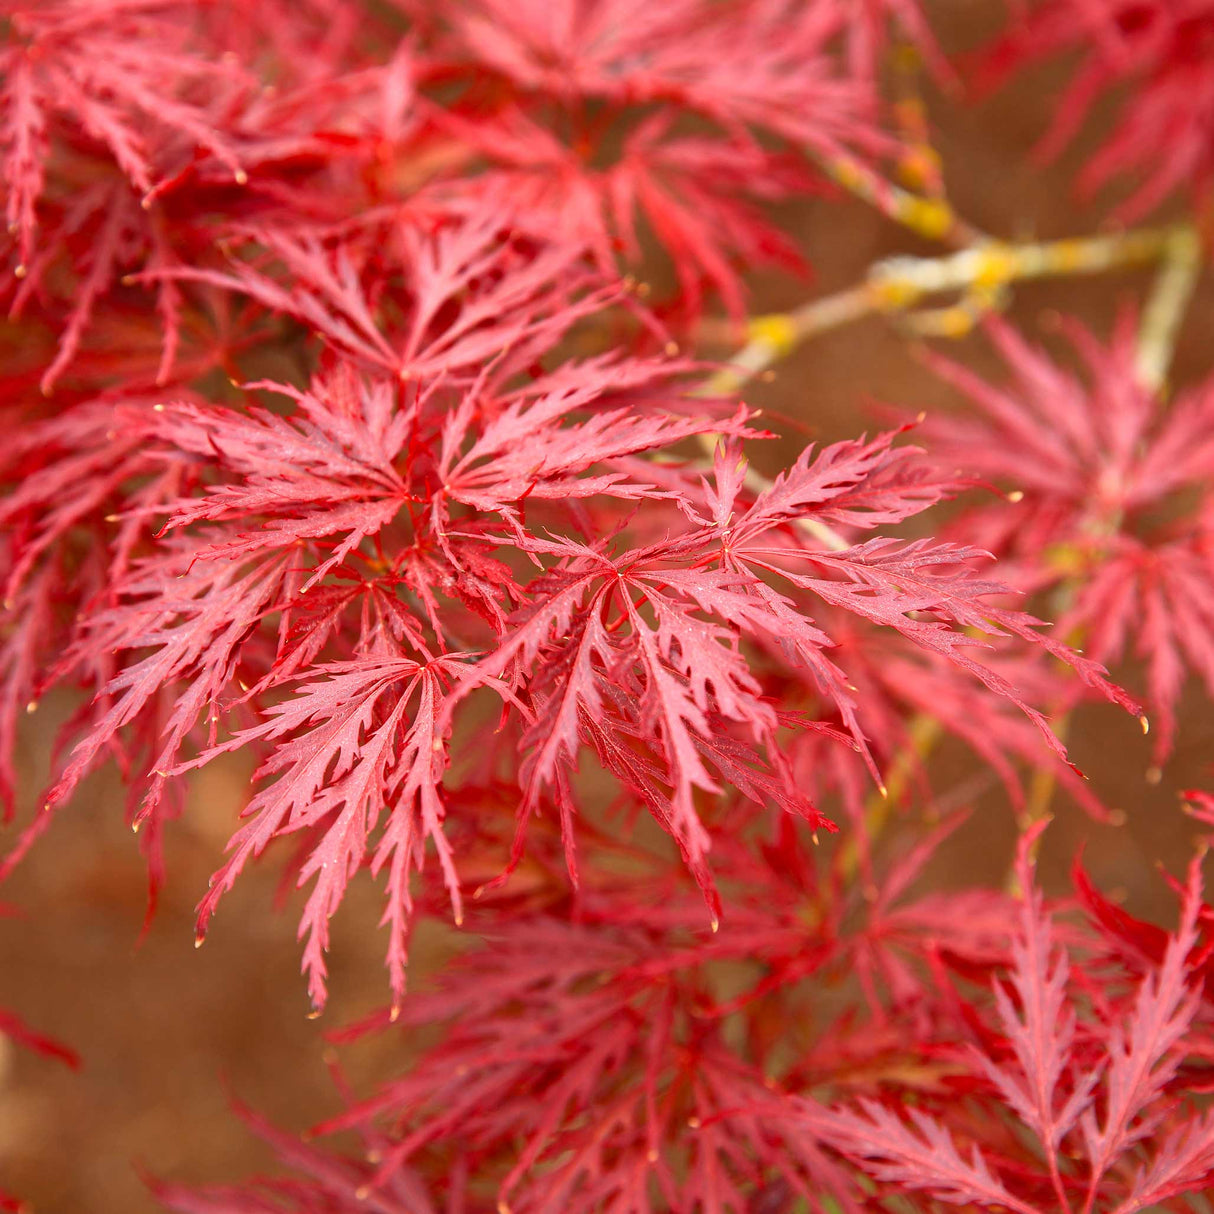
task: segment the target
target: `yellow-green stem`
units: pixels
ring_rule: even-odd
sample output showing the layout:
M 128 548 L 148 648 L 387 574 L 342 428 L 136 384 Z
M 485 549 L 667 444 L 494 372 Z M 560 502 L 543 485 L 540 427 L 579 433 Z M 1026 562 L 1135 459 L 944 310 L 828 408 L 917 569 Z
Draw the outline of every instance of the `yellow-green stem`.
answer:
M 931 754 L 943 732 L 943 728 L 936 718 L 920 712 L 912 717 L 908 724 L 908 738 L 906 744 L 895 757 L 885 776 L 885 783 L 870 795 L 864 806 L 864 837 L 868 842 L 880 835 L 887 825 L 893 810 L 906 791 L 912 778 Z M 839 862 L 841 874 L 849 879 L 855 875 L 861 856 L 861 845 L 853 834 L 842 847 Z

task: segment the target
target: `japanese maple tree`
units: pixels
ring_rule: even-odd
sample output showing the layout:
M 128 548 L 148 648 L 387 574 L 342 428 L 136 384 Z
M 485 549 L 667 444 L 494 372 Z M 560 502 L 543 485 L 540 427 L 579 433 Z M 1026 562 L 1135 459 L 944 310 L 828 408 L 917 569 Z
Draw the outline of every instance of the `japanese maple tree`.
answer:
M 1045 897 L 1034 862 L 1056 791 L 1106 823 L 1124 819 L 1088 786 L 1064 745 L 1086 700 L 1111 701 L 1127 738 L 1154 725 L 1152 777 L 1175 755 L 1188 673 L 1214 698 L 1214 387 L 1167 382 L 1179 327 L 1206 256 L 1202 224 L 1214 143 L 1209 3 L 1028 3 L 993 49 L 952 62 L 917 0 L 394 0 L 268 0 L 14 0 L 0 6 L 0 170 L 5 202 L 1 578 L 0 789 L 9 833 L 0 881 L 73 829 L 82 781 L 114 764 L 130 790 L 124 812 L 147 862 L 150 917 L 195 771 L 244 757 L 252 773 L 197 909 L 195 944 L 219 932 L 237 879 L 270 865 L 299 896 L 302 970 L 313 1017 L 326 1008 L 332 919 L 354 883 L 381 889 L 385 1010 L 330 1037 L 404 1034 L 411 1061 L 366 1092 L 337 1077 L 343 1107 L 304 1139 L 240 1105 L 237 1111 L 281 1158 L 283 1176 L 202 1190 L 175 1183 L 148 1160 L 155 1197 L 175 1211 L 736 1212 L 977 1209 L 1117 1214 L 1180 1203 L 1214 1182 L 1214 1118 L 1200 1106 L 1214 1045 L 1204 844 L 1176 888 L 1180 925 L 1170 932 L 1124 911 L 1076 864 L 1072 903 Z M 1133 220 L 1171 198 L 1174 224 L 1024 244 L 982 233 L 947 197 L 912 61 L 943 96 L 1080 42 L 1085 53 L 1049 141 L 1063 147 L 1105 87 L 1129 82 L 1123 118 L 1080 182 L 1145 175 L 1119 214 Z M 959 336 L 979 324 L 1008 368 L 1007 383 L 952 350 L 924 356 L 958 402 L 920 414 L 903 398 L 894 425 L 812 443 L 762 409 L 761 375 L 802 340 L 877 313 L 917 337 Z M 872 207 L 945 253 L 878 260 L 854 287 L 785 313 L 749 318 L 752 271 L 813 272 L 786 217 L 807 196 Z M 1148 266 L 1156 279 L 1110 334 L 1063 321 L 1081 369 L 999 316 L 1020 280 Z M 999 785 L 1021 828 L 1006 888 L 933 884 L 935 857 L 989 785 Z M 409 947 L 421 923 L 450 939 L 452 959 L 416 974 Z M 59 713 L 51 770 L 27 775 L 25 740 Z M 933 752 L 966 749 L 974 781 L 957 786 Z M 0 1031 L 75 1060 L 0 1010 Z M 1193 818 L 1214 826 L 1208 798 L 1192 793 Z

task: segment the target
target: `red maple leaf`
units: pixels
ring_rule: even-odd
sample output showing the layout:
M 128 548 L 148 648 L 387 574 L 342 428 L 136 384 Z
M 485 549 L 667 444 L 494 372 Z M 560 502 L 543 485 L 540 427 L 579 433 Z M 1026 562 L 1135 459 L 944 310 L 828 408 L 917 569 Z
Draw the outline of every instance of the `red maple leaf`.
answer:
M 1059 612 L 1062 635 L 1085 638 L 1085 648 L 1098 662 L 1116 663 L 1132 652 L 1146 661 L 1148 702 L 1157 724 L 1155 762 L 1165 761 L 1174 744 L 1177 705 L 1188 669 L 1200 675 L 1214 689 L 1214 577 L 1205 496 L 1214 467 L 1214 394 L 1208 384 L 1188 391 L 1167 407 L 1137 381 L 1133 367 L 1132 330 L 1127 316 L 1107 347 L 1075 325 L 1070 332 L 1085 363 L 1086 380 L 1064 370 L 1000 322 L 988 330 L 1014 376 L 1009 387 L 994 387 L 954 364 L 933 360 L 941 374 L 965 392 L 974 412 L 936 415 L 925 428 L 940 459 L 1011 488 L 1015 498 L 974 510 L 961 524 L 959 533 L 996 552 L 1013 581 L 1032 591 L 1066 586 L 1070 605 Z
M 1081 54 L 1072 81 L 1057 103 L 1054 124 L 1040 148 L 1042 156 L 1054 156 L 1076 136 L 1100 98 L 1128 84 L 1128 96 L 1122 99 L 1117 125 L 1094 156 L 1090 157 L 1078 179 L 1081 190 L 1096 190 L 1118 175 L 1127 174 L 1139 187 L 1118 211 L 1126 219 L 1149 212 L 1180 186 L 1207 191 L 1214 168 L 1214 70 L 1210 53 L 1214 45 L 1214 6 L 1207 0 L 1109 0 L 1049 0 L 1023 9 L 990 53 L 985 73 L 1000 80 L 1025 63 L 1078 50 Z

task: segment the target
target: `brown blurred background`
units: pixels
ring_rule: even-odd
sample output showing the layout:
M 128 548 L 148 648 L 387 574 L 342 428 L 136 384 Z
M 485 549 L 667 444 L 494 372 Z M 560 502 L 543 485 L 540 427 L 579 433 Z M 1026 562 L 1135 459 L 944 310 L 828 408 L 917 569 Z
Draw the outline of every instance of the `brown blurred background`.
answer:
M 240 808 L 242 771 L 215 768 L 197 779 L 188 813 L 167 839 L 169 878 L 158 916 L 142 946 L 136 947 L 144 910 L 144 868 L 119 813 L 121 791 L 108 773 L 92 779 L 0 896 L 29 910 L 25 920 L 0 919 L 0 1000 L 46 1032 L 62 1037 L 85 1056 L 79 1075 L 0 1042 L 0 1186 L 23 1194 L 39 1209 L 70 1214 L 136 1214 L 154 1209 L 135 1167 L 180 1181 L 233 1181 L 268 1164 L 267 1154 L 228 1113 L 225 1078 L 241 1097 L 287 1127 L 300 1127 L 333 1110 L 336 1101 L 321 1059 L 321 1032 L 384 1002 L 378 891 L 367 878 L 357 880 L 335 924 L 330 1009 L 320 1023 L 308 1020 L 292 913 L 270 914 L 276 876 L 271 866 L 252 870 L 229 896 L 204 949 L 193 948 L 193 911 Z M 1214 783 L 1214 715 L 1197 688 L 1190 688 L 1177 753 L 1157 786 L 1145 780 L 1149 746 L 1132 720 L 1098 707 L 1079 715 L 1072 752 L 1105 802 L 1128 811 L 1123 828 L 1097 827 L 1061 800 L 1042 860 L 1048 887 L 1063 890 L 1069 858 L 1082 840 L 1096 878 L 1136 912 L 1166 919 L 1171 904 L 1154 862 L 1177 866 L 1187 857 L 1192 825 L 1178 810 L 1178 789 Z M 1067 184 L 1090 139 L 1045 171 L 1028 154 L 1048 122 L 1061 73 L 1051 68 L 1034 72 L 982 104 L 962 108 L 928 92 L 950 195 L 963 217 L 1002 237 L 1052 237 L 1092 232 L 1108 208 L 1077 204 Z M 862 405 L 872 398 L 928 410 L 946 399 L 946 391 L 922 370 L 902 339 L 878 318 L 814 340 L 781 366 L 776 382 L 749 391 L 750 402 L 793 416 L 819 438 L 850 436 L 872 424 Z M 816 274 L 812 284 L 765 276 L 754 283 L 754 311 L 777 310 L 852 284 L 872 261 L 894 252 L 934 253 L 860 204 L 811 200 L 786 208 L 782 218 L 801 241 Z M 1012 313 L 1035 337 L 1047 311 L 1076 312 L 1104 333 L 1121 302 L 1142 298 L 1148 276 L 1124 274 L 1019 287 Z M 1015 829 L 1007 805 L 992 793 L 938 860 L 932 878 L 943 884 L 1002 879 Z M 1206 374 L 1214 361 L 1214 282 L 1206 276 L 1190 309 L 1177 354 L 1174 379 L 1179 385 Z M 937 28 L 950 51 L 971 47 L 998 25 L 1002 5 L 984 0 L 941 0 L 934 7 Z M 29 720 L 25 764 L 30 789 L 44 781 L 56 706 L 50 704 Z M 381 1039 L 351 1053 L 353 1075 L 364 1082 L 392 1064 L 394 1041 Z M 1000 374 L 979 337 L 953 347 L 974 366 Z

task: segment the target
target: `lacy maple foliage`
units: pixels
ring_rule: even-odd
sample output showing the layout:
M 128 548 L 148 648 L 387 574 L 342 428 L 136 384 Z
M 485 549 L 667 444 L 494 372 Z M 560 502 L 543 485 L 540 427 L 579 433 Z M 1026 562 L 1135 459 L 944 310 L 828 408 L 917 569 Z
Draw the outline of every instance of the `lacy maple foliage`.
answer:
M 937 413 L 927 426 L 934 453 L 1016 490 L 1016 500 L 971 508 L 957 526 L 964 537 L 1001 557 L 1004 576 L 1026 591 L 1062 592 L 1057 628 L 1101 663 L 1119 663 L 1131 649 L 1144 663 L 1157 762 L 1165 762 L 1175 742 L 1178 703 L 1188 668 L 1202 677 L 1214 695 L 1214 607 L 1207 590 L 1214 582 L 1209 491 L 1214 481 L 1214 386 L 1205 383 L 1181 394 L 1164 413 L 1134 373 L 1134 318 L 1127 315 L 1106 347 L 1076 322 L 1067 326 L 1090 382 L 1085 384 L 1000 322 L 991 322 L 990 335 L 1014 375 L 1009 387 L 991 385 L 952 361 L 934 360 L 940 374 L 964 392 L 973 408 L 965 413 Z
M 1209 135 L 1214 116 L 1214 5 L 1207 0 L 1049 0 L 1032 5 L 988 54 L 987 70 L 994 79 L 1005 78 L 1026 64 L 1078 50 L 1081 59 L 1058 103 L 1054 124 L 1040 146 L 1042 156 L 1055 156 L 1077 135 L 1100 100 L 1126 82 L 1133 83 L 1129 101 L 1122 104 L 1116 126 L 1082 169 L 1077 182 L 1082 191 L 1094 191 L 1124 175 L 1133 188 L 1119 210 L 1124 218 L 1145 214 L 1179 188 L 1192 190 L 1207 201 L 1214 167 L 1214 143 Z
M 6 204 L 1 524 L 0 789 L 11 834 L 0 881 L 50 832 L 72 830 L 71 801 L 92 771 L 117 764 L 155 899 L 191 772 L 238 752 L 255 764 L 246 801 L 197 911 L 200 946 L 237 879 L 271 852 L 301 896 L 302 967 L 314 1015 L 325 1007 L 331 920 L 355 879 L 382 887 L 389 1007 L 339 1040 L 379 1029 L 433 1044 L 315 1132 L 354 1131 L 360 1150 L 302 1142 L 242 1109 L 294 1176 L 201 1192 L 152 1181 L 166 1207 L 183 1211 L 862 1211 L 969 1207 L 1128 1213 L 1203 1189 L 1214 1175 L 1214 1121 L 1193 1104 L 1208 1056 L 1208 922 L 1195 860 L 1174 935 L 1129 917 L 1076 871 L 1086 924 L 1043 900 L 1031 860 L 1044 821 L 1024 786 L 1045 779 L 1107 819 L 1047 719 L 1090 696 L 1142 714 L 1105 665 L 1142 658 L 1159 765 L 1173 753 L 1186 670 L 1214 689 L 1211 388 L 1186 387 L 1171 404 L 1139 371 L 1142 340 L 1130 316 L 1107 343 L 1076 326 L 1083 380 L 994 319 L 987 330 L 1016 378 L 1010 389 L 935 357 L 970 407 L 857 438 L 806 446 L 769 476 L 769 424 L 740 387 L 780 344 L 770 324 L 725 368 L 691 352 L 708 309 L 745 325 L 748 270 L 807 267 L 769 204 L 844 187 L 927 237 L 964 236 L 900 110 L 885 97 L 885 54 L 908 41 L 946 87 L 957 78 L 914 0 L 496 0 L 231 4 L 228 0 L 54 0 L 2 6 L 0 165 Z M 1134 205 L 1203 179 L 1212 145 L 1199 115 L 1180 128 L 1168 109 L 1207 65 L 1188 56 L 1204 7 L 1045 2 L 995 52 L 1009 63 L 1066 45 L 1072 8 L 1100 30 L 1101 67 L 1080 78 L 1061 123 L 1115 75 L 1148 76 L 1131 121 L 1088 174 L 1101 180 L 1166 129 L 1175 143 Z M 1018 899 L 992 889 L 931 890 L 923 872 L 963 815 L 945 814 L 926 755 L 942 734 L 967 746 L 1031 824 L 1017 854 Z M 27 719 L 73 703 L 35 807 L 17 765 Z M 410 938 L 420 921 L 453 923 L 462 954 L 408 992 Z M 935 817 L 894 854 L 876 838 L 909 789 Z M 864 309 L 890 312 L 939 289 L 913 281 L 866 294 Z

